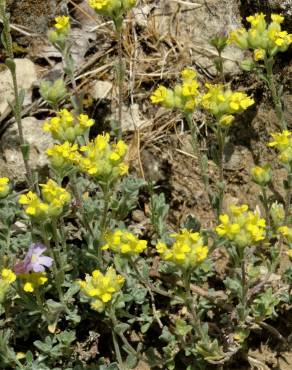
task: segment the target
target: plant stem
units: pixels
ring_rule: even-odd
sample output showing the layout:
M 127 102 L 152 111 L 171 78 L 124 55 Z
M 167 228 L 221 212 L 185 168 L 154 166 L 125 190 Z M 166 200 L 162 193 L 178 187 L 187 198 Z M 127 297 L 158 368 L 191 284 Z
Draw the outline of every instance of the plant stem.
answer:
M 209 202 L 212 209 L 215 211 L 213 207 L 212 195 L 210 190 L 209 177 L 207 172 L 206 171 L 204 162 L 201 153 L 199 145 L 197 132 L 194 124 L 193 123 L 191 115 L 186 115 L 185 117 L 187 121 L 191 131 L 191 143 L 193 151 L 195 155 L 198 159 L 200 171 L 200 176 L 204 186 L 204 189 L 208 197 Z
M 125 370 L 121 354 L 120 349 L 118 342 L 117 336 L 116 335 L 114 327 L 112 330 L 112 335 L 114 347 L 117 359 L 119 365 L 119 369 L 121 370 Z
M 119 126 L 118 129 L 118 139 L 122 139 L 122 113 L 123 97 L 123 93 L 124 71 L 123 64 L 122 43 L 122 27 L 117 27 L 116 25 L 116 33 L 118 40 L 118 64 L 117 71 L 118 93 L 118 122 Z
M 266 188 L 267 187 L 263 186 L 261 188 L 262 190 L 263 204 L 265 211 L 265 216 L 267 221 L 267 225 L 269 229 L 270 227 L 270 214 L 269 203 L 267 195 Z
M 193 296 L 191 292 L 191 288 L 190 275 L 191 275 L 190 271 L 185 271 L 183 279 L 184 285 L 186 292 L 186 305 L 192 317 L 193 326 L 195 330 L 196 334 L 199 338 L 203 338 L 204 334 L 202 329 L 200 320 L 197 314 L 194 304 Z
M 224 174 L 224 152 L 226 133 L 222 129 L 219 123 L 217 125 L 217 130 L 218 152 L 218 164 L 219 174 L 218 195 L 218 202 L 217 217 L 219 220 L 219 217 L 222 211 L 224 196 L 225 189 Z
M 32 190 L 33 184 L 32 172 L 29 163 L 29 144 L 25 143 L 23 132 L 22 122 L 21 117 L 22 104 L 20 98 L 18 87 L 16 72 L 16 68 L 14 60 L 14 56 L 12 44 L 12 40 L 10 30 L 10 25 L 9 18 L 6 13 L 5 6 L 5 2 L 1 0 L 0 7 L 0 17 L 2 18 L 4 27 L 3 30 L 3 39 L 5 39 L 4 46 L 5 49 L 11 62 L 11 66 L 8 66 L 12 77 L 13 88 L 15 103 L 13 111 L 15 118 L 17 124 L 21 151 L 25 168 L 27 181 L 28 185 Z
M 240 299 L 241 299 L 242 311 L 242 315 L 240 318 L 241 323 L 244 324 L 246 318 L 247 298 L 248 289 L 247 285 L 246 272 L 246 266 L 245 261 L 244 250 L 243 253 L 241 261 L 241 275 L 242 293 Z
M 274 104 L 275 110 L 275 112 L 283 130 L 287 130 L 287 123 L 285 119 L 282 107 L 281 100 L 279 94 L 277 90 L 276 84 L 274 79 L 273 70 L 274 61 L 273 58 L 265 58 L 264 62 L 267 74 L 267 84 L 271 92 L 272 98 Z

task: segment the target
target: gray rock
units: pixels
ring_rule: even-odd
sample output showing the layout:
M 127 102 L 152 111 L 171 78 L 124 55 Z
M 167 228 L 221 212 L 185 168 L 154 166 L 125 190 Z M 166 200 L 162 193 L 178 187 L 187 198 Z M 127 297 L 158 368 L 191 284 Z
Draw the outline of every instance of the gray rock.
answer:
M 0 177 L 5 176 L 15 180 L 16 183 L 22 183 L 25 179 L 25 170 L 22 157 L 19 146 L 18 132 L 16 122 L 10 127 L 8 128 L 1 138 L 0 143 L 1 150 L 0 157 Z M 25 139 L 30 145 L 30 165 L 32 169 L 40 171 L 40 174 L 44 173 L 44 169 L 47 167 L 48 161 L 45 151 L 49 147 L 53 145 L 53 140 L 50 135 L 44 132 L 42 128 L 44 122 L 32 117 L 27 117 L 22 120 L 23 128 L 23 132 Z

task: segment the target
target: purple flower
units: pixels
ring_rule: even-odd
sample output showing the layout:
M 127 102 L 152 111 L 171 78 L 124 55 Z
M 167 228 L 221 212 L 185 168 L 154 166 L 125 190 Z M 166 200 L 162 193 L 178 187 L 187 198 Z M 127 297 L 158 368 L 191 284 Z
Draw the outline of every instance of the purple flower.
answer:
M 53 259 L 50 257 L 41 255 L 46 251 L 47 248 L 44 245 L 40 243 L 36 243 L 31 245 L 23 261 L 19 263 L 14 266 L 14 272 L 18 274 L 27 273 L 31 271 L 38 272 L 43 272 L 45 271 L 45 267 L 49 267 L 52 265 Z

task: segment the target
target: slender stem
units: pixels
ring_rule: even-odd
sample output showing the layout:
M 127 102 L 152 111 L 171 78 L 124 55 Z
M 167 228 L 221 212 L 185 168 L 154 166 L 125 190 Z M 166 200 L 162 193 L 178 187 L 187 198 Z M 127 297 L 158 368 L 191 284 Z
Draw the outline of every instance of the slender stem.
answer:
M 204 334 L 202 329 L 200 320 L 197 314 L 194 303 L 193 296 L 191 292 L 190 272 L 188 271 L 186 272 L 185 272 L 183 281 L 186 292 L 186 304 L 192 317 L 193 325 L 194 328 L 197 336 L 203 338 Z
M 241 298 L 242 312 L 243 314 L 240 320 L 243 324 L 245 321 L 246 316 L 247 300 L 247 295 L 248 291 L 246 273 L 246 269 L 245 258 L 243 254 L 241 264 L 241 275 L 242 291 Z M 244 255 L 244 250 L 243 253 Z
M 118 40 L 118 69 L 117 73 L 118 89 L 118 120 L 119 126 L 118 135 L 118 139 L 122 139 L 122 115 L 123 95 L 123 89 L 124 75 L 123 64 L 122 43 L 122 27 L 116 27 L 116 32 Z
M 263 205 L 265 210 L 265 214 L 267 222 L 267 225 L 269 229 L 270 227 L 270 214 L 269 203 L 267 195 L 266 187 L 264 186 L 261 187 L 262 191 L 263 201 Z
M 276 85 L 274 78 L 273 71 L 273 66 L 274 62 L 272 58 L 267 59 L 266 57 L 265 59 L 265 66 L 267 74 L 267 84 L 271 92 L 272 97 L 275 108 L 275 112 L 283 130 L 287 130 L 287 123 L 285 119 L 282 107 L 281 101 Z
M 29 144 L 25 143 L 22 124 L 21 115 L 22 105 L 20 99 L 19 93 L 15 65 L 9 68 L 12 78 L 13 88 L 15 101 L 14 112 L 15 119 L 17 124 L 21 151 L 25 168 L 27 181 L 29 187 L 33 189 L 33 181 L 32 172 L 29 163 Z M 9 19 L 6 13 L 5 8 L 5 2 L 1 2 L 0 7 L 0 15 L 3 21 L 4 26 L 3 30 L 4 38 L 7 41 L 3 44 L 8 55 L 8 57 L 14 64 L 14 56 L 12 44 L 12 40 L 10 30 L 10 26 Z
M 113 327 L 112 331 L 112 335 L 114 347 L 117 359 L 119 365 L 119 369 L 121 370 L 125 370 L 121 354 L 120 349 L 118 342 L 117 336 Z
M 192 118 L 190 115 L 186 115 L 185 117 L 187 121 L 191 131 L 191 143 L 193 151 L 195 155 L 198 159 L 200 170 L 200 176 L 204 186 L 204 189 L 208 197 L 208 198 L 210 205 L 214 212 L 215 212 L 214 208 L 213 207 L 212 195 L 210 189 L 209 178 L 208 174 L 205 169 L 205 165 L 201 153 L 199 145 L 198 137 L 196 129 L 193 123 Z
M 224 172 L 224 155 L 225 139 L 226 135 L 219 124 L 217 124 L 217 129 L 218 151 L 218 164 L 219 174 L 218 195 L 218 202 L 217 217 L 218 219 L 222 211 L 224 196 L 225 191 Z

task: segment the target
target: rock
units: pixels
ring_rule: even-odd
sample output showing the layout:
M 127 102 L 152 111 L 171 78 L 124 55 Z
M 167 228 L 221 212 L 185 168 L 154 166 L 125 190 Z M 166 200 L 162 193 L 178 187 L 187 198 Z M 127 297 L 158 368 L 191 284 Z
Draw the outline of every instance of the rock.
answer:
M 17 124 L 15 123 L 10 127 L 9 127 L 3 135 L 0 141 L 1 152 L 0 161 L 0 177 L 6 176 L 14 179 L 17 184 L 25 180 L 25 171 L 21 152 L 20 152 L 18 135 Z M 23 132 L 25 139 L 30 145 L 30 164 L 32 169 L 37 169 L 40 173 L 41 176 L 44 171 L 48 162 L 45 152 L 47 148 L 53 145 L 53 140 L 50 135 L 44 132 L 42 128 L 44 122 L 32 117 L 27 117 L 22 120 L 23 128 Z
M 217 56 L 217 52 L 209 43 L 210 39 L 219 34 L 226 34 L 231 30 L 241 26 L 241 18 L 239 10 L 238 1 L 234 0 L 213 0 L 199 3 L 189 3 L 189 5 L 184 5 L 184 3 L 168 2 L 160 2 L 163 4 L 154 11 L 155 22 L 156 30 L 160 39 L 168 39 L 170 35 L 171 38 L 177 40 L 177 44 L 182 48 L 185 53 L 185 63 L 193 65 L 206 71 L 211 74 L 217 73 L 213 64 L 213 59 Z M 225 61 L 224 66 L 226 74 L 235 74 L 240 71 L 238 64 L 243 58 L 243 54 L 241 50 L 235 47 L 228 46 L 223 54 Z
M 23 89 L 26 91 L 24 105 L 25 106 L 31 103 L 31 93 L 30 89 L 37 80 L 37 72 L 36 67 L 34 63 L 28 59 L 15 59 L 17 80 L 19 90 Z M 4 69 L 0 73 L 0 116 L 5 113 L 6 113 L 9 108 L 10 110 L 8 102 L 14 102 L 14 97 L 13 86 L 11 74 L 8 68 L 4 67 Z
M 111 82 L 107 81 L 98 80 L 98 82 L 97 80 L 92 88 L 91 87 L 90 93 L 93 98 L 93 99 L 98 100 L 104 99 L 108 97 L 108 95 L 112 89 L 113 85 Z
M 122 130 L 125 131 L 133 131 L 136 129 L 141 129 L 151 125 L 151 120 L 147 120 L 143 117 L 138 104 L 133 104 L 129 107 L 128 107 L 124 105 L 122 108 Z M 118 115 L 118 110 L 117 108 L 115 114 L 109 119 L 116 119 Z

